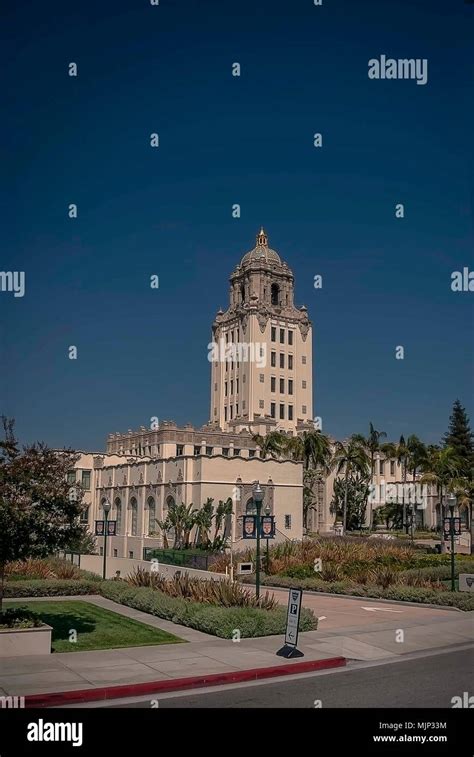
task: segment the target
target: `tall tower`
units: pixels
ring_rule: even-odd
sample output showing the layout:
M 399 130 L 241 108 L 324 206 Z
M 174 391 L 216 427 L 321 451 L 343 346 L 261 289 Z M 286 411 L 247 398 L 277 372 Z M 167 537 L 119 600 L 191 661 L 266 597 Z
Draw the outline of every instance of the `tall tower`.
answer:
M 262 227 L 256 238 L 256 246 L 244 255 L 230 277 L 230 302 L 226 311 L 219 310 L 212 327 L 212 338 L 216 348 L 217 359 L 212 360 L 210 423 L 226 431 L 238 432 L 244 428 L 262 435 L 276 429 L 294 434 L 312 420 L 312 327 L 305 307 L 296 308 L 294 304 L 294 279 L 292 271 L 275 250 L 268 247 L 268 238 Z

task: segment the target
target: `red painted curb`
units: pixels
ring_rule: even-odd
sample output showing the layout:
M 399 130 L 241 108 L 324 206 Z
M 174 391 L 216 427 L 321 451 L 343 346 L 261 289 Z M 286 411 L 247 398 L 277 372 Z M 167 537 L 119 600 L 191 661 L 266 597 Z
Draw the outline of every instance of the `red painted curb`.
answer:
M 25 708 L 42 707 L 51 707 L 58 705 L 99 701 L 196 688 L 249 681 L 339 667 L 346 665 L 346 657 L 335 657 L 324 660 L 297 662 L 274 666 L 270 667 L 192 677 L 151 682 L 147 682 L 89 689 L 30 695 L 25 696 Z

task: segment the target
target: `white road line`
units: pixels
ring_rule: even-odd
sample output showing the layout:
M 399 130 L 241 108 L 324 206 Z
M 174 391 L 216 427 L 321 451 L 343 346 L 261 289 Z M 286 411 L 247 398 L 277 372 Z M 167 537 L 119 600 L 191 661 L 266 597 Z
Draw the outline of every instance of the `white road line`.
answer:
M 403 611 L 395 610 L 386 608 L 372 607 L 364 607 L 363 605 L 362 609 L 368 611 L 372 612 L 379 611 L 389 612 L 396 613 L 403 613 Z

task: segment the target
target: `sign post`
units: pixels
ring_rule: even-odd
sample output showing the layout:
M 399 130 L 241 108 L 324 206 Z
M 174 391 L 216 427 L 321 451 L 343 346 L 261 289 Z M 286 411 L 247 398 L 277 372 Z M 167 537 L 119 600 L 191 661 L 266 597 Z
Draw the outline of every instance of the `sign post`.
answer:
M 284 645 L 276 654 L 286 658 L 301 657 L 305 655 L 301 651 L 297 649 L 299 620 L 300 618 L 303 590 L 290 588 L 289 593 L 287 620 Z

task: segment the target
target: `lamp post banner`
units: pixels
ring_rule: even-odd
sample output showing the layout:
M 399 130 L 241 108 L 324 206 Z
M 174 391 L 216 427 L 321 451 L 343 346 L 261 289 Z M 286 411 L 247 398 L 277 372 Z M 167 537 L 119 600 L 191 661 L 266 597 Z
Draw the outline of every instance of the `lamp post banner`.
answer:
M 275 520 L 274 516 L 261 516 L 261 538 L 271 539 L 275 537 Z
M 104 534 L 104 521 L 102 520 L 99 520 L 95 521 L 95 535 L 98 536 L 103 536 Z
M 253 515 L 243 515 L 243 539 L 255 539 L 257 530 L 256 520 L 257 516 Z

